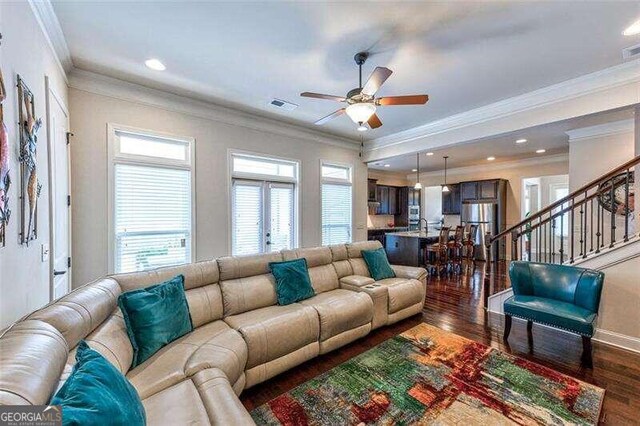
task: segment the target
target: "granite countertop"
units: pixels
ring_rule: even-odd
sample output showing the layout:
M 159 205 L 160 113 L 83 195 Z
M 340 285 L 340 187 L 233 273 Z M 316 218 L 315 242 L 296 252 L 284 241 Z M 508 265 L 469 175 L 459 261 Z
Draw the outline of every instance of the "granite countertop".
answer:
M 372 228 L 368 228 L 368 231 L 387 231 L 392 232 L 402 230 L 406 230 L 409 228 L 406 226 L 402 227 L 384 227 Z
M 439 231 L 433 230 L 428 231 L 430 232 L 418 231 L 412 231 L 394 232 L 390 234 L 393 235 L 401 237 L 422 238 L 437 238 L 439 235 Z

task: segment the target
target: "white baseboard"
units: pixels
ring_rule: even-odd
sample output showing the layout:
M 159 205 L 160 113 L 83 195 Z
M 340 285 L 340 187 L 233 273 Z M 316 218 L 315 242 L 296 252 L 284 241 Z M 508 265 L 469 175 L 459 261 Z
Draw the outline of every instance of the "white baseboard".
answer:
M 606 330 L 601 329 L 597 329 L 594 335 L 593 340 L 599 342 L 631 351 L 638 353 L 640 353 L 640 338 L 629 336 Z

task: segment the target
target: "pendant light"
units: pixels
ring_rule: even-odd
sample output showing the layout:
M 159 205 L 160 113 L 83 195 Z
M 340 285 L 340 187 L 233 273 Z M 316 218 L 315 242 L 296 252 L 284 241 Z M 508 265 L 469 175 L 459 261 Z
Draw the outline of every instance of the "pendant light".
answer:
M 422 185 L 420 182 L 420 174 L 419 176 L 420 170 L 420 166 L 419 161 L 420 155 L 421 154 L 417 153 L 417 159 L 416 178 L 416 184 L 414 185 L 414 189 L 420 190 L 422 189 Z
M 445 165 L 444 172 L 444 184 L 442 187 L 442 191 L 443 193 L 447 193 L 450 191 L 448 186 L 447 185 L 447 162 L 448 156 L 444 156 Z

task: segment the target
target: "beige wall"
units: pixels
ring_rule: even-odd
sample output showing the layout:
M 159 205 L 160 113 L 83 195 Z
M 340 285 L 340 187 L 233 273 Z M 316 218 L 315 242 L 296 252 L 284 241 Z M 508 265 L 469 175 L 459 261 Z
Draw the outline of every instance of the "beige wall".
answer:
M 195 138 L 196 166 L 196 260 L 202 260 L 229 254 L 229 204 L 227 156 L 230 148 L 301 160 L 300 218 L 300 240 L 302 246 L 316 246 L 321 244 L 320 195 L 320 159 L 352 164 L 354 168 L 354 240 L 366 240 L 367 166 L 359 160 L 358 151 L 304 139 L 300 139 L 234 125 L 75 89 L 69 91 L 74 140 L 71 151 L 72 171 L 74 275 L 74 288 L 108 272 L 107 177 L 107 123 L 119 124 Z
M 397 173 L 380 171 L 372 169 L 368 169 L 368 179 L 377 179 L 377 184 L 395 186 L 408 186 L 413 184 L 407 179 L 405 174 L 401 173 Z
M 605 273 L 605 283 L 603 287 L 598 324 L 597 328 L 638 339 L 640 345 L 640 319 L 639 315 L 640 299 L 640 280 L 637 275 L 640 270 L 640 256 L 601 270 Z
M 4 103 L 4 121 L 8 131 L 10 171 L 10 176 L 13 182 L 9 192 L 10 206 L 13 213 L 6 234 L 7 239 L 6 246 L 0 249 L 0 329 L 32 310 L 37 308 L 49 301 L 49 262 L 41 262 L 41 244 L 49 244 L 49 203 L 48 158 L 46 116 L 46 100 L 45 77 L 49 77 L 52 88 L 63 102 L 67 102 L 67 88 L 63 71 L 58 65 L 52 52 L 27 2 L 0 2 L 0 27 L 2 31 L 2 45 L 0 49 L 0 61 L 8 96 Z M 18 128 L 17 91 L 16 87 L 18 74 L 24 79 L 35 96 L 36 116 L 43 119 L 43 125 L 38 132 L 37 159 L 38 178 L 43 187 L 38 203 L 38 239 L 31 242 L 28 247 L 18 243 L 20 209 L 18 196 L 20 183 L 18 158 L 19 142 Z
M 515 162 L 508 164 L 497 164 L 493 166 L 488 165 L 480 169 L 474 169 L 470 171 L 467 169 L 452 169 L 448 171 L 447 176 L 448 183 L 455 183 L 465 181 L 502 178 L 508 180 L 507 193 L 507 227 L 517 224 L 521 219 L 522 185 L 522 179 L 527 178 L 554 175 L 564 174 L 568 173 L 569 167 L 568 161 L 560 159 L 560 161 L 545 163 L 544 160 L 537 164 L 524 164 Z M 441 174 L 432 174 L 421 176 L 421 183 L 425 186 L 431 186 L 440 185 L 443 180 L 443 173 Z

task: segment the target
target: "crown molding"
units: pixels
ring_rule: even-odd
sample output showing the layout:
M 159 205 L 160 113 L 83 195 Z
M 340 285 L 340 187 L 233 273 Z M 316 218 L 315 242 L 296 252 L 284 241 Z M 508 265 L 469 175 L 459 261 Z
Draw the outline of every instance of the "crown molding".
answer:
M 631 133 L 634 131 L 634 119 L 628 119 L 619 121 L 581 128 L 568 131 L 566 133 L 569 137 L 569 142 L 575 142 L 580 140 L 589 139 L 600 137 L 610 136 L 618 134 Z
M 546 87 L 521 95 L 503 100 L 481 107 L 457 114 L 416 127 L 390 135 L 374 139 L 366 144 L 365 151 L 373 151 L 431 136 L 505 117 L 537 108 L 548 106 L 564 101 L 606 90 L 631 83 L 640 82 L 640 59 L 638 59 Z
M 69 77 L 69 87 L 83 91 L 135 103 L 179 113 L 263 132 L 267 132 L 278 135 L 336 146 L 356 151 L 360 149 L 359 142 L 336 136 L 331 136 L 299 126 L 229 108 L 183 96 L 178 95 L 95 73 L 74 68 Z
M 51 3 L 49 0 L 27 0 L 37 21 L 53 53 L 56 60 L 66 79 L 68 73 L 72 71 L 73 65 L 70 52 L 59 21 Z
M 569 154 L 567 153 L 566 153 L 538 157 L 533 157 L 491 164 L 490 169 L 493 170 L 503 170 L 524 167 L 555 163 L 566 162 L 568 163 L 569 159 Z M 454 168 L 447 168 L 447 174 L 448 176 L 477 173 L 486 171 L 488 167 L 485 163 L 484 165 L 477 165 Z M 438 177 L 443 175 L 444 169 L 427 172 L 420 172 L 420 177 Z M 415 181 L 415 172 L 406 175 L 408 180 Z

